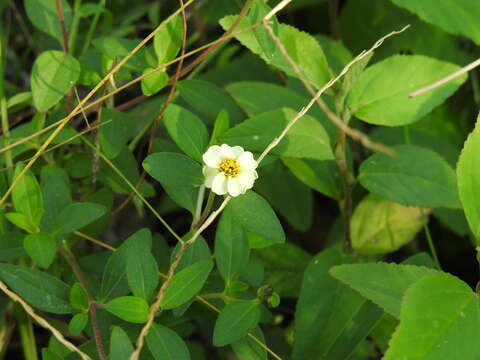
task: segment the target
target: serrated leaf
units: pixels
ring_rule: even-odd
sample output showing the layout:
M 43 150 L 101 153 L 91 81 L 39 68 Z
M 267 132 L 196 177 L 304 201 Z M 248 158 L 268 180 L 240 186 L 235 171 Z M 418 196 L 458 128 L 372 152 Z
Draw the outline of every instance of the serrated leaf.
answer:
M 256 301 L 238 301 L 227 304 L 221 311 L 216 321 L 213 336 L 213 344 L 218 347 L 227 345 L 239 340 L 245 336 L 248 332 L 256 327 L 260 319 L 260 313 L 259 303 Z
M 165 291 L 165 294 L 161 303 L 161 308 L 165 310 L 176 308 L 193 298 L 202 288 L 210 273 L 214 265 L 210 259 L 205 261 L 201 261 L 189 266 L 178 272 L 174 275 L 169 286 Z
M 480 165 L 478 159 L 478 155 L 480 152 L 480 117 L 479 117 L 475 128 L 469 136 L 464 145 L 457 167 L 458 187 L 460 197 L 468 223 L 472 232 L 478 240 L 480 237 L 480 192 L 478 191 L 480 184 Z
M 415 283 L 406 292 L 403 300 L 400 318 L 400 324 L 389 342 L 389 348 L 384 356 L 384 360 L 419 359 L 453 359 L 472 360 L 477 359 L 480 353 L 480 343 L 474 340 L 478 333 L 478 320 L 480 316 L 480 308 L 478 295 L 473 292 L 468 285 L 450 274 L 441 273 L 426 276 Z
M 348 95 L 347 103 L 354 115 L 365 122 L 378 125 L 397 126 L 409 124 L 419 120 L 455 92 L 462 83 L 467 79 L 466 75 L 460 76 L 442 86 L 414 98 L 409 98 L 410 93 L 434 82 L 456 71 L 459 67 L 449 63 L 419 55 L 409 56 L 397 55 L 386 59 L 368 68 L 361 74 Z
M 318 88 L 322 86 L 328 81 L 331 76 L 331 72 L 329 68 L 324 54 L 318 42 L 309 34 L 301 31 L 292 26 L 280 23 L 278 26 L 278 37 L 285 47 L 287 52 L 291 58 L 300 68 L 305 76 Z M 269 64 L 270 64 L 285 72 L 290 76 L 296 77 L 295 71 L 281 53 L 277 45 L 274 54 L 265 54 L 254 33 L 249 31 L 240 33 L 236 37 L 241 43 L 254 53 L 258 55 Z M 236 20 L 238 16 L 227 16 L 220 20 L 220 23 L 225 30 L 231 26 Z M 247 19 L 242 19 L 235 31 L 239 31 L 253 24 Z
M 460 204 L 457 188 L 455 173 L 445 160 L 433 151 L 412 145 L 401 145 L 393 148 L 398 155 L 394 158 L 382 153 L 376 153 L 362 163 L 358 179 L 362 185 L 373 193 L 404 205 L 413 206 L 458 208 Z
M 33 100 L 34 104 L 38 111 L 45 112 L 60 101 L 75 84 L 80 76 L 80 64 L 75 58 L 61 51 L 49 50 L 40 54 L 34 63 L 31 75 L 31 84 Z
M 338 249 L 328 249 L 318 254 L 310 262 L 305 271 L 301 290 L 295 313 L 296 326 L 292 359 L 297 360 L 309 359 L 336 360 L 347 359 L 352 353 L 355 348 L 370 332 L 380 319 L 383 313 L 377 306 L 363 298 L 348 287 L 328 275 L 328 271 L 335 265 L 351 262 L 351 258 L 343 256 Z
M 348 264 L 333 267 L 330 272 L 333 276 L 354 289 L 367 298 L 383 308 L 388 313 L 399 319 L 402 300 L 406 290 L 417 281 L 425 276 L 438 273 L 437 270 L 422 266 L 406 265 L 402 265 L 391 263 L 367 263 L 365 264 Z
M 425 21 L 436 25 L 448 32 L 458 35 L 462 35 L 470 38 L 478 45 L 480 45 L 480 31 L 477 25 L 477 20 L 480 15 L 480 3 L 474 1 L 464 0 L 448 0 L 438 3 L 434 0 L 424 0 L 420 3 L 414 0 L 390 0 L 396 5 L 405 8 L 417 15 Z M 447 14 L 450 16 L 445 16 Z
M 282 132 L 289 121 L 294 118 L 296 112 L 287 108 L 267 112 L 247 120 L 223 133 L 219 138 L 221 142 L 231 145 L 239 145 L 251 151 L 256 151 L 260 152 L 278 136 Z M 328 160 L 334 158 L 331 148 L 329 138 L 322 125 L 315 119 L 306 115 L 293 125 L 287 134 L 283 139 L 276 147 L 272 149 L 271 154 L 287 157 L 300 158 L 307 158 L 321 160 Z

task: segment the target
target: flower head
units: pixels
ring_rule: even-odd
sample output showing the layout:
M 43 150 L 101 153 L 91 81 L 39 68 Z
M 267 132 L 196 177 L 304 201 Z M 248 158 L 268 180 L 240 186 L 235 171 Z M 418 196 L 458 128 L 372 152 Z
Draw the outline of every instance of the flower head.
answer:
M 230 146 L 225 143 L 220 146 L 216 145 L 210 147 L 203 156 L 203 160 L 205 164 L 203 168 L 203 173 L 205 177 L 205 186 L 212 189 L 213 192 L 219 195 L 229 194 L 234 197 L 244 193 L 249 189 L 253 187 L 253 183 L 258 177 L 256 170 L 257 166 L 257 162 L 253 159 L 253 154 L 239 146 Z

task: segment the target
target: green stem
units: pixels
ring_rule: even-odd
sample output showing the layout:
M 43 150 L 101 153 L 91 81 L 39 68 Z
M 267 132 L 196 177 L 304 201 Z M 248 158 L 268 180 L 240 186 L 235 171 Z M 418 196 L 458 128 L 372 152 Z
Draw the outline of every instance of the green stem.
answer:
M 408 125 L 407 125 L 403 127 L 404 136 L 404 140 L 406 145 L 410 145 L 411 144 L 410 129 Z
M 74 15 L 71 26 L 70 31 L 68 42 L 71 55 L 74 56 L 75 54 L 75 48 L 77 37 L 78 29 L 81 17 L 80 14 L 80 8 L 82 0 L 75 0 L 74 7 L 73 6 Z
M 101 14 L 103 12 L 105 5 L 106 0 L 100 0 L 99 5 L 92 21 L 88 30 L 83 47 L 82 46 L 81 54 L 83 54 L 87 51 L 91 41 L 98 22 Z
M 9 125 L 7 99 L 5 95 L 4 83 L 5 81 L 6 54 L 6 42 L 7 36 L 3 26 L 0 25 L 0 109 L 1 123 L 3 134 L 3 138 L 4 142 L 3 146 L 7 146 L 9 143 L 10 134 Z M 12 153 L 10 149 L 5 152 L 5 164 L 8 169 L 9 180 L 11 178 L 13 162 Z
M 38 360 L 36 348 L 36 343 L 34 335 L 32 323 L 30 318 L 26 315 L 24 311 L 19 305 L 15 305 L 15 314 L 17 326 L 19 333 L 21 341 L 24 357 L 25 360 Z
M 441 271 L 441 268 L 439 260 L 437 254 L 429 228 L 428 223 L 428 219 L 426 215 L 423 212 L 422 208 L 419 209 L 421 215 L 423 219 L 423 222 L 422 220 L 424 230 L 427 240 L 429 248 L 437 268 Z

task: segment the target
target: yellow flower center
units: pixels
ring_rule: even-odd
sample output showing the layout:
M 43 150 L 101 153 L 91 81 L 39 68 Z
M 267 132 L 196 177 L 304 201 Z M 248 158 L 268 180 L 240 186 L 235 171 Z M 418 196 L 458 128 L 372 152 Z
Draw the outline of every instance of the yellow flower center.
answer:
M 227 176 L 234 176 L 240 173 L 240 166 L 238 162 L 234 159 L 228 158 L 226 158 L 221 161 L 219 169 L 222 172 Z

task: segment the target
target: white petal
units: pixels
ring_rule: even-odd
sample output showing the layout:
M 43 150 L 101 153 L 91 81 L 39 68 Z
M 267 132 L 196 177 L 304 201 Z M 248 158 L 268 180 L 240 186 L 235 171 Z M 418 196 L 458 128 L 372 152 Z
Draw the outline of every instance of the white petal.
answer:
M 258 165 L 256 161 L 254 160 L 252 152 L 246 151 L 239 156 L 237 160 L 242 170 L 252 170 L 256 169 Z
M 227 193 L 227 177 L 221 172 L 219 172 L 214 178 L 212 183 L 212 187 L 211 188 L 213 192 L 219 195 L 223 195 Z
M 227 182 L 228 190 L 229 195 L 235 197 L 243 193 L 245 190 L 241 181 L 236 177 L 229 177 Z
M 218 168 L 220 166 L 220 162 L 222 161 L 224 157 L 223 156 L 221 147 L 217 145 L 213 145 L 208 149 L 206 153 L 203 154 L 203 159 L 204 163 L 210 167 L 214 168 Z
M 228 158 L 237 159 L 244 151 L 243 147 L 237 146 L 232 147 L 226 144 L 222 144 L 220 148 L 221 148 L 221 150 L 223 158 Z
M 243 171 L 239 174 L 236 177 L 240 183 L 241 183 L 244 190 L 243 193 L 247 190 L 252 188 L 255 181 L 258 177 L 257 171 L 253 170 L 255 171 Z
M 203 174 L 205 177 L 205 181 L 204 183 L 207 188 L 211 188 L 212 186 L 213 181 L 214 177 L 219 173 L 218 169 L 207 166 L 204 166 L 202 170 Z

